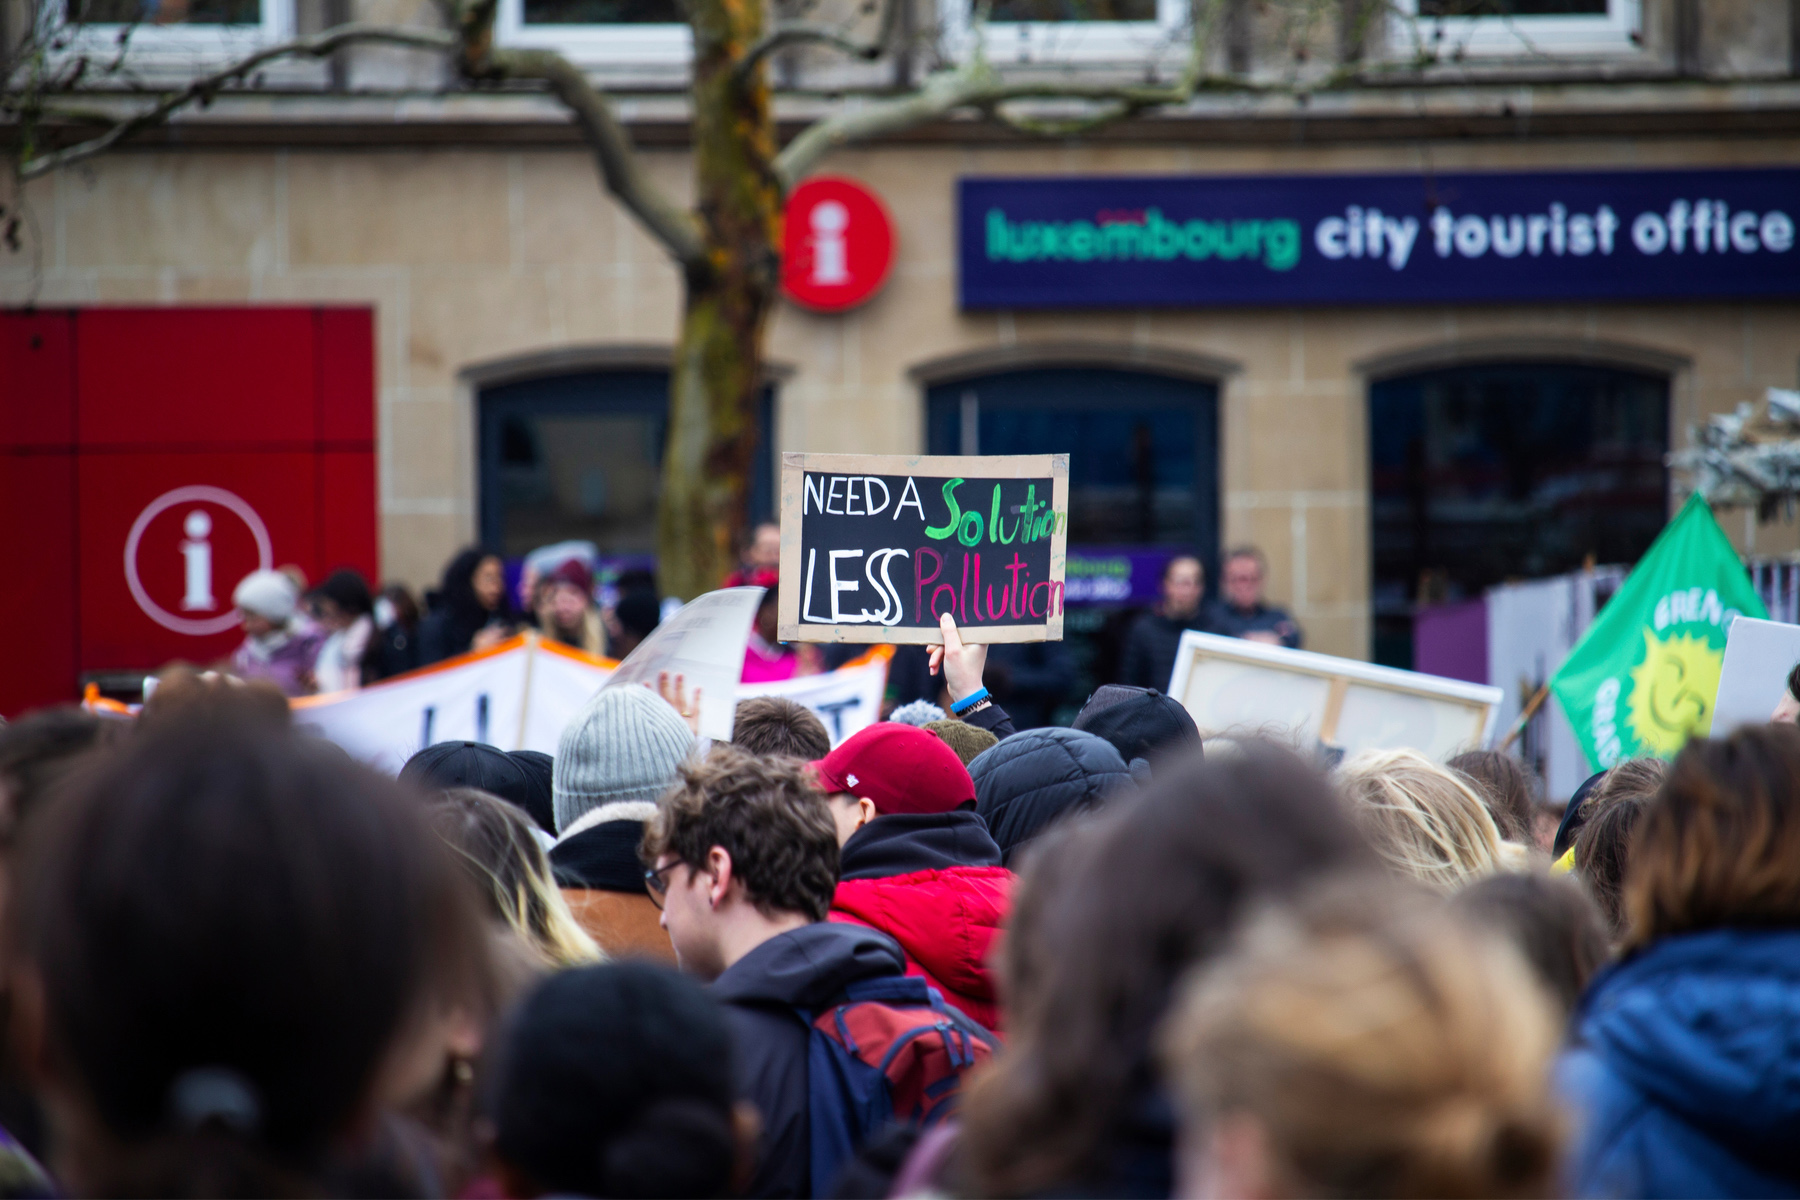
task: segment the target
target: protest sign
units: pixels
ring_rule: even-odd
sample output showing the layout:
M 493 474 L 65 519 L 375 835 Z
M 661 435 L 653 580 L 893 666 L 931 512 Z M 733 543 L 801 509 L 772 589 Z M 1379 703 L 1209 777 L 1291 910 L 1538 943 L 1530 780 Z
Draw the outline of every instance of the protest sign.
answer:
M 411 755 L 428 745 L 447 740 L 481 741 L 507 750 L 531 749 L 555 755 L 562 731 L 593 694 L 613 678 L 617 663 L 532 635 L 521 635 L 486 651 L 468 654 L 358 690 L 292 700 L 295 725 L 335 743 L 359 760 L 394 775 Z M 892 648 L 876 647 L 835 671 L 778 682 L 726 685 L 727 704 L 753 696 L 778 695 L 806 706 L 819 716 L 835 744 L 878 720 Z
M 662 623 L 622 661 L 605 686 L 648 684 L 654 687 L 661 673 L 683 676 L 688 697 L 699 689 L 699 734 L 724 742 L 731 739 L 737 687 L 742 670 L 749 632 L 764 591 L 762 587 L 738 587 L 714 591 L 695 598 Z
M 949 612 L 969 642 L 1057 641 L 1062 638 L 1069 456 L 871 456 L 784 453 L 781 490 L 782 555 L 779 636 L 785 641 L 932 643 L 940 642 L 939 617 Z
M 1800 626 L 1740 616 L 1729 626 L 1710 734 L 1720 738 L 1741 725 L 1767 723 L 1785 691 L 1790 670 L 1800 661 Z
M 1503 689 L 1190 630 L 1182 635 L 1168 694 L 1183 704 L 1206 737 L 1221 734 L 1268 735 L 1305 744 L 1322 743 L 1351 755 L 1361 750 L 1411 748 L 1440 761 L 1460 751 L 1481 748 L 1491 736 Z

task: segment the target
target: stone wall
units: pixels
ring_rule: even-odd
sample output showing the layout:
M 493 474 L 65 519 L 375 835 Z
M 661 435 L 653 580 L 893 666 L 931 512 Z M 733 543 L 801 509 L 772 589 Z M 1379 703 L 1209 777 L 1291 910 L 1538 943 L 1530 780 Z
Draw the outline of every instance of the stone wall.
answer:
M 1315 649 L 1362 658 L 1369 649 L 1369 563 L 1365 395 L 1368 374 L 1411 354 L 1437 362 L 1531 352 L 1667 365 L 1673 374 L 1672 440 L 1682 445 L 1688 424 L 1779 386 L 1795 387 L 1800 359 L 1800 304 L 1525 305 L 1521 306 L 965 315 L 955 308 L 954 181 L 963 174 L 1374 171 L 1794 163 L 1800 143 L 1775 138 L 1220 148 L 1049 145 L 1015 149 L 918 144 L 840 153 L 825 168 L 865 180 L 887 199 L 899 229 L 898 264 L 884 292 L 859 311 L 828 318 L 783 307 L 772 326 L 768 356 L 782 371 L 778 438 L 782 449 L 913 453 L 922 447 L 921 373 L 955 355 L 1004 355 L 1021 364 L 1053 358 L 1077 344 L 1094 361 L 1171 360 L 1222 371 L 1222 539 L 1260 543 L 1271 558 L 1271 595 L 1293 606 Z M 422 585 L 475 529 L 473 377 L 505 377 L 508 362 L 547 355 L 653 354 L 672 343 L 680 304 L 678 279 L 659 249 L 600 190 L 591 163 L 577 150 L 354 150 L 120 153 L 30 185 L 25 251 L 0 258 L 0 305 L 362 303 L 377 309 L 383 564 L 388 577 Z M 1756 526 L 1734 517 L 1727 530 L 1763 552 L 1797 545 L 1795 525 Z M 652 171 L 678 196 L 688 193 L 682 152 L 650 152 Z

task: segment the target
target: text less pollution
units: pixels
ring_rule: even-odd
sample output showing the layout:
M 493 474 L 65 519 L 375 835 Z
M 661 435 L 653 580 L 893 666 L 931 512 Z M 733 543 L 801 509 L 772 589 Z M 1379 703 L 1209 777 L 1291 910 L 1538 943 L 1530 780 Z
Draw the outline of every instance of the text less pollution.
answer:
M 1521 257 L 1613 255 L 1622 233 L 1642 255 L 1785 253 L 1794 247 L 1795 221 L 1784 211 L 1733 210 L 1722 200 L 1678 200 L 1665 211 L 1641 211 L 1626 227 L 1611 207 L 1604 204 L 1587 213 L 1554 202 L 1538 213 L 1483 215 L 1437 207 L 1422 226 L 1419 217 L 1393 217 L 1374 207 L 1347 206 L 1343 215 L 1323 218 L 1313 227 L 1313 246 L 1326 260 L 1377 259 L 1396 271 L 1406 268 L 1425 229 L 1430 250 L 1439 258 Z M 1110 211 L 1094 222 L 1012 221 L 998 208 L 987 212 L 986 257 L 991 261 L 1126 261 L 1260 258 L 1273 271 L 1289 270 L 1300 260 L 1296 223 L 1290 220 L 1174 221 L 1154 207 L 1135 211 Z
M 996 604 L 993 584 L 988 584 L 984 610 L 979 552 L 964 558 L 961 587 L 939 580 L 945 556 L 929 545 L 910 551 L 898 548 L 832 550 L 827 552 L 828 616 L 812 612 L 818 549 L 808 549 L 802 619 L 810 623 L 896 625 L 904 616 L 904 602 L 889 573 L 893 557 L 912 558 L 915 566 L 914 624 L 920 624 L 927 610 L 934 621 L 940 616 L 939 605 L 948 593 L 946 608 L 962 625 L 983 621 L 1043 619 L 1060 613 L 1063 597 L 1060 582 L 1030 580 L 1028 566 L 1017 552 L 1000 571 L 1009 577 Z M 942 483 L 941 494 L 947 514 L 942 524 L 925 526 L 924 536 L 938 542 L 954 541 L 972 550 L 983 545 L 1024 545 L 1053 536 L 1065 528 L 1067 513 L 1053 511 L 1049 498 L 1038 500 L 1036 484 L 1027 484 L 1024 502 L 1002 507 L 1001 484 L 995 483 L 986 515 L 978 508 L 963 508 L 957 492 L 967 481 L 956 477 Z M 889 512 L 891 493 L 884 479 L 873 476 L 808 475 L 803 476 L 802 512 L 874 518 Z M 855 614 L 843 608 L 845 594 L 859 592 L 864 580 L 839 576 L 841 563 L 861 558 L 865 580 L 883 604 L 879 610 L 859 609 Z M 915 508 L 921 521 L 929 521 L 916 481 L 909 475 L 892 507 L 890 520 L 897 520 L 904 509 Z M 922 566 L 931 559 L 930 574 Z

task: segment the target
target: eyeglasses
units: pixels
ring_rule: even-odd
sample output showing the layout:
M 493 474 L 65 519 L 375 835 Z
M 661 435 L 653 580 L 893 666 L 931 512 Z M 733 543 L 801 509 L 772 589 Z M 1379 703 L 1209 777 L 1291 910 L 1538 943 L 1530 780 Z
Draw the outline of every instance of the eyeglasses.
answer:
M 663 906 L 664 899 L 668 888 L 668 881 L 665 877 L 666 874 L 682 864 L 678 860 L 661 867 L 644 870 L 644 879 L 649 896 L 655 906 L 660 910 Z

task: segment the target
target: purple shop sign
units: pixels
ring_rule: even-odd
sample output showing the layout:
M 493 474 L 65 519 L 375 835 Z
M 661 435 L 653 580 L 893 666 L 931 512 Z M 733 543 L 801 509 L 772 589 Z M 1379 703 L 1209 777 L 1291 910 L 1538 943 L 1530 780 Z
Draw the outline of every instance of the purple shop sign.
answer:
M 1545 300 L 1746 298 L 1800 296 L 1800 169 L 1744 169 L 1359 175 L 965 178 L 959 182 L 960 301 L 964 310 L 1334 304 L 1375 304 Z
M 1141 606 L 1155 603 L 1159 599 L 1162 573 L 1167 563 L 1181 551 L 1173 548 L 1070 546 L 1067 551 L 1064 590 L 1065 606 Z

